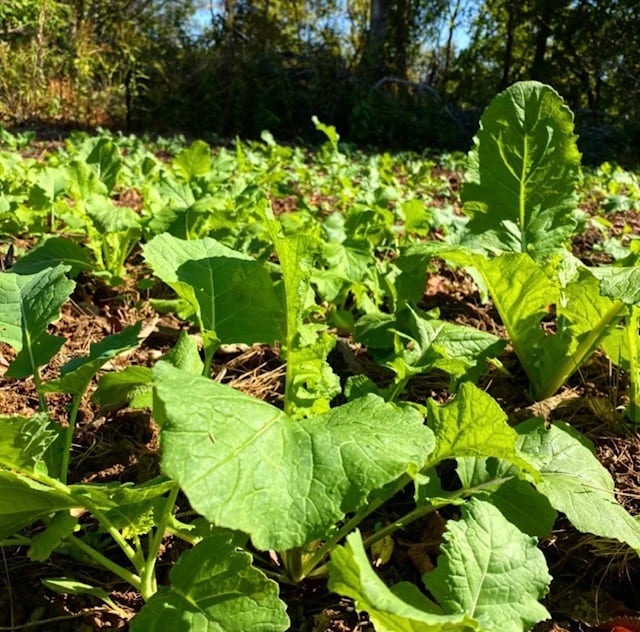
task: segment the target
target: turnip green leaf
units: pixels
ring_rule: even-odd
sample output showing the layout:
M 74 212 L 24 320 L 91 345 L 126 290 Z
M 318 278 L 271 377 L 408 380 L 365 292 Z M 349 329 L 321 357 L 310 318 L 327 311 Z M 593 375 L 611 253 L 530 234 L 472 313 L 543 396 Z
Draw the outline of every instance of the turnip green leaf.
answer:
M 100 379 L 91 399 L 105 410 L 127 406 L 135 409 L 152 408 L 152 392 L 153 377 L 151 369 L 143 366 L 128 366 L 123 371 L 106 373 Z M 175 345 L 162 359 L 176 367 L 194 375 L 202 375 L 204 365 L 198 350 L 197 339 L 182 330 Z
M 97 138 L 96 140 L 92 140 L 95 144 L 86 159 L 86 164 L 92 167 L 100 180 L 106 187 L 108 191 L 112 191 L 116 184 L 118 175 L 122 166 L 123 161 L 118 146 L 113 142 L 106 138 Z
M 581 268 L 575 277 L 563 287 L 558 279 L 553 276 L 554 271 L 535 262 L 527 254 L 505 253 L 491 259 L 458 250 L 441 253 L 447 259 L 463 265 L 473 265 L 481 273 L 520 361 L 530 381 L 532 394 L 538 401 L 554 394 L 577 368 L 586 361 L 621 315 L 623 304 L 602 296 L 598 279 L 586 268 Z M 544 328 L 548 319 L 550 328 Z
M 67 536 L 71 535 L 76 529 L 78 523 L 78 519 L 74 517 L 67 511 L 60 511 L 54 515 L 47 525 L 45 530 L 38 533 L 33 537 L 28 552 L 29 558 L 33 561 L 39 561 L 43 562 L 47 560 L 53 552 Z
M 15 359 L 6 372 L 7 377 L 22 378 L 33 375 L 56 354 L 64 342 L 64 337 L 47 334 L 47 326 L 60 317 L 60 308 L 66 302 L 75 284 L 64 276 L 69 267 L 60 265 L 53 268 L 49 268 L 32 275 L 20 275 L 7 272 L 0 274 L 0 340 L 9 344 L 18 352 Z
M 177 175 L 185 182 L 190 182 L 197 177 L 208 175 L 211 171 L 211 165 L 212 161 L 211 154 L 211 150 L 208 144 L 201 140 L 197 140 L 188 147 L 182 150 L 174 159 L 172 164 Z
M 51 268 L 61 264 L 69 267 L 68 275 L 73 279 L 83 270 L 90 270 L 94 267 L 88 250 L 70 239 L 61 237 L 50 237 L 45 239 L 19 259 L 12 268 L 12 272 L 24 275 L 34 274 L 47 268 Z
M 285 313 L 282 347 L 282 354 L 286 361 L 285 396 L 285 411 L 292 416 L 301 417 L 325 412 L 329 409 L 331 400 L 340 392 L 340 381 L 326 360 L 335 343 L 336 337 L 326 332 L 326 326 L 305 322 L 310 308 L 315 307 L 315 297 L 310 285 L 313 257 L 317 254 L 319 247 L 318 240 L 308 234 L 283 235 L 280 225 L 269 211 L 264 209 L 264 220 L 277 253 L 283 282 Z
M 152 384 L 153 380 L 151 369 L 147 367 L 130 366 L 121 371 L 105 373 L 99 380 L 98 385 L 91 398 L 96 403 L 104 410 L 116 409 L 125 406 L 136 409 L 152 407 Z
M 0 466 L 25 472 L 31 472 L 45 461 L 45 455 L 59 435 L 59 425 L 52 421 L 47 414 L 39 413 L 30 417 L 16 416 L 0 416 Z
M 104 364 L 119 354 L 137 347 L 139 343 L 138 337 L 141 327 L 141 321 L 134 325 L 127 327 L 119 333 L 105 337 L 100 342 L 90 345 L 90 351 L 88 356 L 74 358 L 62 367 L 60 377 L 46 383 L 43 387 L 44 392 L 62 392 L 72 394 L 76 396 L 81 395 L 85 392 L 92 378 Z
M 54 489 L 13 472 L 0 470 L 0 539 L 9 536 L 39 519 L 55 512 L 79 506 L 70 495 Z
M 529 481 L 517 477 L 514 467 L 509 462 L 490 457 L 458 457 L 456 470 L 463 487 L 467 489 L 474 488 L 481 491 L 473 495 L 496 506 L 506 518 L 523 532 L 533 536 L 544 537 L 550 533 L 557 517 L 557 513 L 544 495 L 537 491 Z
M 356 324 L 353 339 L 366 345 L 373 356 L 395 372 L 400 382 L 412 376 L 435 369 L 443 370 L 457 380 L 473 380 L 486 370 L 486 359 L 499 355 L 506 343 L 496 336 L 473 328 L 442 321 L 432 315 L 405 306 L 394 316 L 384 313 L 374 313 L 363 316 Z
M 618 540 L 627 544 L 635 550 L 640 552 L 640 524 L 617 503 L 614 494 L 614 483 L 610 474 L 599 462 L 589 441 L 564 422 L 557 422 L 547 428 L 541 419 L 532 419 L 516 426 L 520 437 L 519 446 L 522 456 L 541 471 L 542 479 L 535 484 L 538 491 L 546 496 L 555 509 L 564 513 L 573 525 L 580 531 Z
M 284 604 L 278 597 L 278 585 L 252 566 L 250 554 L 237 550 L 231 538 L 220 536 L 212 536 L 201 541 L 192 549 L 183 554 L 170 572 L 171 586 L 162 588 L 151 597 L 131 623 L 131 632 L 163 632 L 168 629 L 177 632 L 283 632 L 290 627 Z
M 573 115 L 559 95 L 549 86 L 530 81 L 516 83 L 494 99 L 483 114 L 473 150 L 469 153 L 469 165 L 462 194 L 464 212 L 471 218 L 468 224 L 466 241 L 488 250 L 527 253 L 537 260 L 560 248 L 578 224 L 574 216 L 576 205 L 575 188 L 579 177 L 580 157 L 573 128 Z
M 444 545 L 435 570 L 423 576 L 423 582 L 447 614 L 466 614 L 478 620 L 484 629 L 503 632 L 520 632 L 549 617 L 549 612 L 537 601 L 546 594 L 551 580 L 543 554 L 536 546 L 536 539 L 522 533 L 513 525 L 492 505 L 474 498 L 462 507 L 461 520 L 448 522 Z
M 601 279 L 601 290 L 602 294 L 611 298 L 623 301 L 626 305 L 636 305 L 640 303 L 640 266 L 628 267 L 608 267 L 602 266 L 593 270 L 594 275 Z
M 203 333 L 214 333 L 219 342 L 251 344 L 257 342 L 270 343 L 281 338 L 283 314 L 282 301 L 274 289 L 273 284 L 266 269 L 258 262 L 250 257 L 227 247 L 210 238 L 188 241 L 178 239 L 168 234 L 155 236 L 144 248 L 144 256 L 156 274 L 182 298 L 188 301 L 197 314 Z
M 347 545 L 335 547 L 328 566 L 330 571 L 329 586 L 332 591 L 353 598 L 358 610 L 365 610 L 378 632 L 470 632 L 474 630 L 484 630 L 477 621 L 465 613 L 457 614 L 448 614 L 411 584 L 404 583 L 388 588 L 371 567 L 363 545 L 360 533 L 357 531 L 347 536 Z
M 418 469 L 433 448 L 432 432 L 424 427 L 420 415 L 411 409 L 398 409 L 373 395 L 349 403 L 320 416 L 297 422 L 275 407 L 205 378 L 193 377 L 160 361 L 154 369 L 154 416 L 161 426 L 162 467 L 166 474 L 179 483 L 196 510 L 216 525 L 246 531 L 259 549 L 287 550 L 324 535 L 335 522 L 364 503 L 371 492 L 395 480 L 411 468 Z
M 446 405 L 440 406 L 431 400 L 427 401 L 428 411 L 428 424 L 435 434 L 436 440 L 436 448 L 429 458 L 430 462 L 434 464 L 444 459 L 468 456 L 491 456 L 507 460 L 521 470 L 527 472 L 534 477 L 539 477 L 536 469 L 518 453 L 516 447 L 518 436 L 514 429 L 507 423 L 507 416 L 493 398 L 471 383 L 466 382 L 461 384 L 455 399 Z

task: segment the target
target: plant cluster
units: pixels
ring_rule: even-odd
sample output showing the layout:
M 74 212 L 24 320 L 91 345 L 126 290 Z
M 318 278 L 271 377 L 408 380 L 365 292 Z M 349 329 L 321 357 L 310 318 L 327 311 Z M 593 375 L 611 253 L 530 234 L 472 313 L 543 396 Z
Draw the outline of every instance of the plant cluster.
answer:
M 42 234 L 40 242 L 0 274 L 0 340 L 15 350 L 5 378 L 33 380 L 41 408 L 35 416 L 0 416 L 0 544 L 25 546 L 35 562 L 63 552 L 106 569 L 138 591 L 146 603 L 130 623 L 130 630 L 239 630 L 284 631 L 291 625 L 278 586 L 326 576 L 330 590 L 351 598 L 380 631 L 526 630 L 550 615 L 541 602 L 552 581 L 538 541 L 550 533 L 560 512 L 580 531 L 616 541 L 640 552 L 640 523 L 616 502 L 613 479 L 595 457 L 593 445 L 567 422 L 532 418 L 512 427 L 498 402 L 476 384 L 487 371 L 498 370 L 507 339 L 443 319 L 438 311 L 420 308 L 428 272 L 435 257 L 467 269 L 495 306 L 536 401 L 552 396 L 598 348 L 630 375 L 628 421 L 640 423 L 640 271 L 635 244 L 618 244 L 625 255 L 610 265 L 589 267 L 573 256 L 566 246 L 587 220 L 576 208 L 581 164 L 569 110 L 550 86 L 526 81 L 500 94 L 486 111 L 468 159 L 461 219 L 447 203 L 448 183 L 430 172 L 434 165 L 415 156 L 366 158 L 345 151 L 334 128 L 314 121 L 327 140 L 312 165 L 302 150 L 277 145 L 272 137 L 212 153 L 204 142 L 164 147 L 173 157 L 162 162 L 136 138 L 76 135 L 44 161 L 22 159 L 14 148 L 0 154 L 0 230 L 7 235 Z M 159 279 L 173 294 L 152 299 L 154 308 L 175 312 L 186 325 L 174 347 L 152 365 L 106 370 L 112 360 L 142 345 L 141 322 L 105 338 L 63 366 L 56 378 L 44 380 L 42 371 L 65 342 L 48 331 L 82 275 L 96 275 L 115 287 L 131 278 L 130 255 L 140 253 L 148 274 L 137 285 L 151 289 Z M 141 485 L 70 483 L 78 407 L 89 397 L 99 405 L 149 409 L 159 427 L 161 475 Z M 442 509 L 449 515 L 436 568 L 424 574 L 420 587 L 405 581 L 388 587 L 373 570 L 368 550 L 382 551 L 397 530 Z M 264 402 L 212 379 L 212 361 L 223 343 L 276 346 L 287 368 L 281 403 Z M 360 344 L 390 377 L 383 385 L 360 373 L 341 381 L 329 359 L 341 336 Z M 449 375 L 450 399 L 414 401 L 407 388 L 413 377 L 437 370 Z M 156 564 L 167 534 L 191 544 L 171 569 L 169 585 L 159 585 Z M 403 490 L 413 500 L 407 512 L 370 530 L 370 517 Z M 53 591 L 89 593 L 114 606 L 105 590 L 66 578 L 43 580 Z M 67 424 L 54 423 L 48 409 L 48 393 L 65 393 L 70 401 Z M 183 494 L 191 511 L 175 512 Z M 450 156 L 450 167 L 461 167 L 460 157 Z

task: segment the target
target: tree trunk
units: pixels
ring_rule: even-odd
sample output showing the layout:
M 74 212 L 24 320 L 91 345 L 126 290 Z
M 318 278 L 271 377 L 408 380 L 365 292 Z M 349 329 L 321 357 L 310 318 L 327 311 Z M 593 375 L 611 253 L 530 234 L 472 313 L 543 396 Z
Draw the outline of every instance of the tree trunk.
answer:
M 374 83 L 381 78 L 387 75 L 389 68 L 385 53 L 389 23 L 391 4 L 390 0 L 371 0 L 369 25 L 362 57 L 359 66 L 360 75 L 368 81 Z
M 511 69 L 513 53 L 514 37 L 514 33 L 516 25 L 515 13 L 515 9 L 512 3 L 508 3 L 508 13 L 506 39 L 501 78 L 499 84 L 499 91 L 502 91 L 509 86 L 511 78 Z
M 537 5 L 534 18 L 535 24 L 534 49 L 534 56 L 530 71 L 530 75 L 532 79 L 542 81 L 548 80 L 545 60 L 549 38 L 552 33 L 552 26 L 554 15 L 554 3 L 547 0 L 541 0 Z

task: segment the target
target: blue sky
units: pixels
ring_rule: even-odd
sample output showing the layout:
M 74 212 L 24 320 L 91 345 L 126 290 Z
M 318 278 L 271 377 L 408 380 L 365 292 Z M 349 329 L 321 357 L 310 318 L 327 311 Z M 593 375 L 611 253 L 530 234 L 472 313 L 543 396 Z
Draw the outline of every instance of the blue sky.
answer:
M 223 4 L 222 0 L 209 0 L 208 5 L 196 11 L 193 19 L 194 33 L 200 33 L 210 25 L 211 21 L 211 12 L 212 8 L 217 13 L 221 13 Z M 465 48 L 469 44 L 470 38 L 468 28 L 464 25 L 459 25 L 454 32 L 454 42 L 458 50 Z M 477 6 L 477 2 L 473 2 L 473 6 Z

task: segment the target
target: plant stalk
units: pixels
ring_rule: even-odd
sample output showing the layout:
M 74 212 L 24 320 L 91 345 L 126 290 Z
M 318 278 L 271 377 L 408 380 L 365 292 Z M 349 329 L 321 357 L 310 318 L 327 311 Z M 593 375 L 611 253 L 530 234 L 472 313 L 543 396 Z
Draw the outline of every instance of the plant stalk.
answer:
M 405 487 L 412 479 L 408 474 L 404 474 L 396 483 L 391 490 L 382 496 L 374 500 L 369 504 L 362 508 L 350 519 L 332 536 L 327 540 L 313 553 L 306 558 L 303 563 L 300 580 L 308 576 L 318 565 L 322 563 L 340 541 L 361 523 L 365 518 L 376 510 L 388 500 Z
M 72 441 L 77 417 L 84 392 L 74 395 L 69 415 L 68 426 L 65 433 L 65 443 L 62 455 L 62 462 L 60 468 L 60 479 L 63 484 L 67 483 L 71 452 Z
M 141 578 L 108 558 L 93 548 L 77 537 L 70 535 L 65 539 L 77 547 L 99 564 L 130 584 L 139 591 L 141 588 Z
M 636 424 L 640 423 L 640 341 L 638 341 L 640 320 L 640 308 L 631 305 L 627 319 L 626 330 L 627 340 L 630 354 L 629 359 L 630 400 L 627 410 L 627 418 L 632 422 Z
M 146 561 L 142 573 L 140 591 L 144 600 L 147 601 L 151 596 L 157 592 L 157 583 L 155 573 L 155 569 L 158 553 L 175 505 L 179 491 L 179 487 L 177 483 L 169 493 L 163 512 L 153 535 L 150 540 Z
M 611 307 L 603 316 L 600 320 L 579 345 L 575 353 L 564 358 L 553 375 L 551 380 L 542 385 L 534 394 L 536 400 L 544 400 L 554 395 L 566 381 L 571 374 L 580 366 L 585 359 L 594 349 L 601 338 L 604 334 L 606 329 L 623 310 L 626 305 L 620 301 L 615 301 Z

